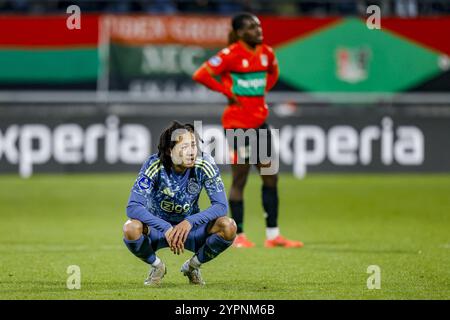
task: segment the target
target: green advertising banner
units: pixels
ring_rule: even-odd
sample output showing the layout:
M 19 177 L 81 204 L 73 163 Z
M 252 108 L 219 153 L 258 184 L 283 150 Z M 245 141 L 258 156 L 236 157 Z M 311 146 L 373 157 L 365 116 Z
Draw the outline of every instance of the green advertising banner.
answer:
M 364 21 L 356 19 L 346 19 L 336 24 L 332 27 L 307 37 L 292 41 L 277 47 L 276 52 L 280 66 L 282 79 L 293 87 L 307 91 L 326 92 L 395 92 L 405 90 L 438 75 L 443 71 L 440 65 L 441 59 L 445 59 L 445 55 L 402 38 L 383 30 L 374 30 L 368 29 Z
M 0 16 L 0 90 L 19 89 L 32 89 L 39 88 L 52 90 L 57 88 L 70 89 L 84 89 L 95 90 L 99 73 L 100 60 L 98 52 L 99 16 L 86 14 L 82 18 L 81 29 L 77 30 L 68 29 L 66 24 L 67 16 L 63 15 L 47 16 L 20 16 L 14 15 Z

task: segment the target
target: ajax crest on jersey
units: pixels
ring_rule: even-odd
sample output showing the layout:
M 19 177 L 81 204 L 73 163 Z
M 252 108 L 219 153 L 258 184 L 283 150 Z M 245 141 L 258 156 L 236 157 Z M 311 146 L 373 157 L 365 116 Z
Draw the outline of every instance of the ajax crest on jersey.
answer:
M 261 54 L 260 58 L 261 64 L 262 66 L 267 67 L 268 65 L 268 56 L 265 54 Z
M 242 62 L 242 67 L 246 68 L 249 67 L 249 63 L 247 59 L 243 59 Z
M 189 193 L 194 195 L 199 193 L 200 191 L 200 187 L 199 185 L 194 179 L 190 179 L 188 185 L 188 191 Z

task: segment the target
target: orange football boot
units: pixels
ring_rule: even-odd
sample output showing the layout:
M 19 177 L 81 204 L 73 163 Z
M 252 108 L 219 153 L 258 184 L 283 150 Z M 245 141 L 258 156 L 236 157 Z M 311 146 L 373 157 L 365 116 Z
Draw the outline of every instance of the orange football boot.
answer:
M 255 246 L 255 244 L 249 240 L 247 238 L 245 234 L 243 233 L 237 235 L 233 243 L 233 247 L 240 248 L 250 248 Z
M 301 241 L 289 240 L 280 235 L 275 238 L 271 240 L 266 240 L 265 243 L 265 247 L 268 248 L 280 247 L 289 248 L 300 248 L 304 246 L 304 245 Z

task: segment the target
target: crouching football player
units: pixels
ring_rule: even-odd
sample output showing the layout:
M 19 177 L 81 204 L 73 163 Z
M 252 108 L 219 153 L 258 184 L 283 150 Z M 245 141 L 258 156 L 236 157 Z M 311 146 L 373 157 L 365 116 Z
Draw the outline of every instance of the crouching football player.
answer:
M 124 241 L 129 250 L 137 257 L 151 265 L 148 277 L 145 281 L 144 285 L 159 285 L 166 272 L 166 266 L 156 255 L 157 250 L 167 247 L 175 254 L 183 253 L 185 249 L 194 252 L 193 256 L 182 265 L 181 272 L 188 277 L 191 284 L 203 285 L 200 266 L 216 257 L 233 243 L 237 228 L 234 220 L 226 216 L 228 208 L 224 186 L 218 168 L 210 155 L 198 156 L 197 138 L 193 125 L 174 122 L 161 135 L 158 147 L 158 153 L 153 155 L 144 163 L 132 188 L 126 212 L 129 219 L 123 226 Z M 198 205 L 200 193 L 204 187 L 212 204 L 202 212 Z

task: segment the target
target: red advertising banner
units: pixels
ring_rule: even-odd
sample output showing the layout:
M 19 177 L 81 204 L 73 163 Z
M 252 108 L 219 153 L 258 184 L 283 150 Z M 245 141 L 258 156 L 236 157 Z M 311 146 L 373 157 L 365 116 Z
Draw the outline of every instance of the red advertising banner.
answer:
M 109 32 L 110 41 L 126 44 L 169 44 L 196 45 L 204 47 L 218 47 L 226 45 L 228 34 L 230 30 L 230 18 L 225 17 L 183 16 L 110 16 L 103 17 L 104 32 Z

